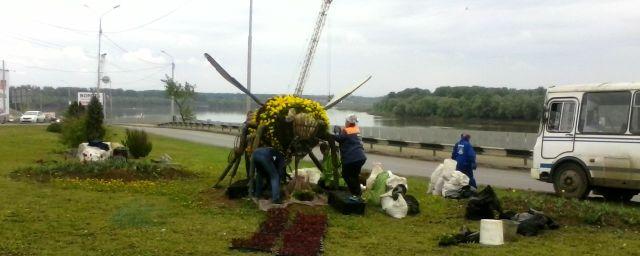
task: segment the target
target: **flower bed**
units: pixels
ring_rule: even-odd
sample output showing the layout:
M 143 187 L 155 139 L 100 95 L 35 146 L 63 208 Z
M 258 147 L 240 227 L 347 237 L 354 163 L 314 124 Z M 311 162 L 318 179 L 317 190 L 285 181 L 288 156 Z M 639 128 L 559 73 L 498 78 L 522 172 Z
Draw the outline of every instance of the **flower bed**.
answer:
M 43 182 L 61 178 L 72 179 L 89 179 L 112 180 L 121 180 L 127 182 L 139 180 L 170 180 L 195 177 L 196 175 L 178 165 L 155 163 L 146 160 L 142 161 L 133 161 L 110 160 L 95 162 L 90 162 L 86 163 L 69 159 L 68 161 L 52 162 L 43 163 L 33 166 L 21 168 L 10 173 L 11 177 L 18 180 L 25 179 L 32 179 Z
M 259 230 L 254 233 L 249 239 L 237 238 L 232 239 L 231 245 L 231 249 L 253 251 L 272 252 L 272 249 L 276 243 L 280 236 L 280 235 L 285 228 L 288 221 L 289 213 L 287 209 L 272 209 L 267 212 L 267 218 L 260 226 Z
M 272 252 L 276 252 L 278 255 L 297 256 L 318 255 L 322 249 L 322 240 L 326 231 L 327 225 L 327 217 L 324 213 L 319 215 L 298 213 L 290 226 L 287 228 L 289 213 L 287 209 L 270 209 L 267 214 L 267 218 L 260 226 L 259 230 L 254 233 L 250 238 L 246 239 L 236 238 L 231 241 L 231 249 L 251 251 Z M 282 237 L 282 244 L 279 248 L 275 248 Z
M 283 232 L 283 239 L 282 246 L 278 251 L 278 255 L 297 256 L 314 256 L 320 254 L 322 247 L 322 240 L 326 231 L 327 225 L 327 216 L 323 214 L 315 215 L 310 215 L 299 213 L 296 217 L 293 224 Z

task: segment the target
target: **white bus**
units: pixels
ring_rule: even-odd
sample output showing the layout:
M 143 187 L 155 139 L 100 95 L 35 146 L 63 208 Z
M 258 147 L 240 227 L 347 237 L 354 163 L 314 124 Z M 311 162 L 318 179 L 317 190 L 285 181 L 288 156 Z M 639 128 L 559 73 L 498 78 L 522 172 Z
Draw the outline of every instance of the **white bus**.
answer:
M 584 198 L 592 191 L 610 200 L 628 200 L 640 191 L 640 83 L 605 83 L 599 84 L 572 85 L 552 87 L 548 88 L 544 107 L 545 111 L 541 123 L 539 133 L 533 152 L 533 164 L 530 175 L 536 179 L 552 183 L 557 194 L 565 197 Z

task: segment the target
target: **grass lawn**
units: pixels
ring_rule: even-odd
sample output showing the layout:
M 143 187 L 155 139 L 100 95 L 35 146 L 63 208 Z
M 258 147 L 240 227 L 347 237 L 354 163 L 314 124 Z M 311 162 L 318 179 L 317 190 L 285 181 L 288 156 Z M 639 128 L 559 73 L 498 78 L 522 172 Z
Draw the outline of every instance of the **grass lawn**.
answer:
M 80 180 L 56 180 L 45 183 L 13 180 L 7 175 L 17 168 L 36 164 L 42 160 L 61 159 L 63 147 L 58 143 L 57 134 L 45 132 L 45 126 L 1 126 L 0 132 L 0 255 L 237 255 L 241 252 L 228 250 L 231 238 L 245 237 L 254 231 L 265 215 L 247 200 L 225 201 L 221 192 L 209 188 L 225 166 L 228 150 L 210 146 L 150 135 L 154 146 L 150 157 L 158 157 L 166 153 L 176 161 L 197 174 L 198 178 L 170 181 L 140 181 L 128 183 L 116 181 Z M 520 209 L 529 205 L 540 206 L 563 225 L 558 231 L 547 231 L 536 237 L 521 237 L 518 241 L 499 247 L 491 247 L 474 244 L 443 248 L 437 247 L 437 237 L 445 233 L 456 232 L 463 224 L 478 230 L 479 222 L 463 220 L 464 203 L 425 195 L 427 180 L 418 178 L 409 178 L 409 193 L 417 197 L 421 205 L 421 215 L 398 220 L 387 216 L 375 208 L 369 207 L 365 216 L 344 216 L 328 208 L 329 226 L 325 241 L 325 255 L 626 255 L 640 255 L 640 207 L 612 203 L 571 201 L 524 191 L 497 190 L 507 209 L 511 206 Z M 111 133 L 119 141 L 123 131 L 112 128 Z

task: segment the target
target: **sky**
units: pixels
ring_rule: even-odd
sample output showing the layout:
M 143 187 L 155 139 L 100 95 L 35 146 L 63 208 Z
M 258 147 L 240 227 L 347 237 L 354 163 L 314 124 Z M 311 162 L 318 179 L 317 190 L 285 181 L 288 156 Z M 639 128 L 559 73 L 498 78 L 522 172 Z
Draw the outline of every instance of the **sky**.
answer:
M 305 90 L 307 94 L 338 94 L 369 76 L 374 76 L 356 95 L 379 96 L 406 88 L 420 87 L 432 90 L 440 86 L 466 86 L 475 85 L 495 87 L 532 88 L 563 84 L 638 81 L 640 61 L 640 0 L 579 1 L 559 0 L 480 1 L 378 0 L 334 0 L 329 11 L 327 24 L 322 35 Z M 210 53 L 232 75 L 244 84 L 246 80 L 249 0 L 135 0 L 123 1 L 101 0 L 0 0 L 2 8 L 0 36 L 0 59 L 5 59 L 11 85 L 30 84 L 42 86 L 92 87 L 97 84 L 98 16 L 110 10 L 103 18 L 103 32 L 101 52 L 107 54 L 104 73 L 111 78 L 113 88 L 140 90 L 163 89 L 161 79 L 171 74 L 171 57 L 163 54 L 163 50 L 172 56 L 176 64 L 175 79 L 180 82 L 195 83 L 199 92 L 240 92 L 219 76 L 203 57 L 203 53 Z M 294 88 L 322 0 L 254 0 L 252 91 L 258 93 L 292 93 Z

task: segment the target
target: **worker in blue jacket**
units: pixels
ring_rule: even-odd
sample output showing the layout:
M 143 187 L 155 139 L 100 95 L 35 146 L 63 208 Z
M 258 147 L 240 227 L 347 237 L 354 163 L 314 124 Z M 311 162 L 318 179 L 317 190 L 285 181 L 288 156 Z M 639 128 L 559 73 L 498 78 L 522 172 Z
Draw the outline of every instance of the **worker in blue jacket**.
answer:
M 339 144 L 342 166 L 342 176 L 351 194 L 358 197 L 362 195 L 359 179 L 361 169 L 367 159 L 364 150 L 359 128 L 357 124 L 358 120 L 356 115 L 353 114 L 348 116 L 345 121 L 345 127 L 341 129 L 338 126 L 334 127 L 334 138 Z
M 253 196 L 258 198 L 262 195 L 265 182 L 271 189 L 271 196 L 272 202 L 278 204 L 282 203 L 282 199 L 280 197 L 280 184 L 285 181 L 286 175 L 285 171 L 286 163 L 285 157 L 281 152 L 269 147 L 262 147 L 264 148 L 259 148 L 254 151 L 251 156 L 255 166 L 255 187 Z
M 464 134 L 460 140 L 456 145 L 454 149 L 454 153 L 452 155 L 457 162 L 456 169 L 461 172 L 467 175 L 470 179 L 469 184 L 472 187 L 477 188 L 476 182 L 472 171 L 476 169 L 476 154 L 470 141 L 470 134 Z
M 458 146 L 459 142 L 456 142 L 454 146 L 453 147 L 451 159 L 456 160 L 458 155 L 457 150 L 456 150 Z M 461 134 L 460 137 L 460 139 L 462 139 L 464 135 L 465 134 Z

